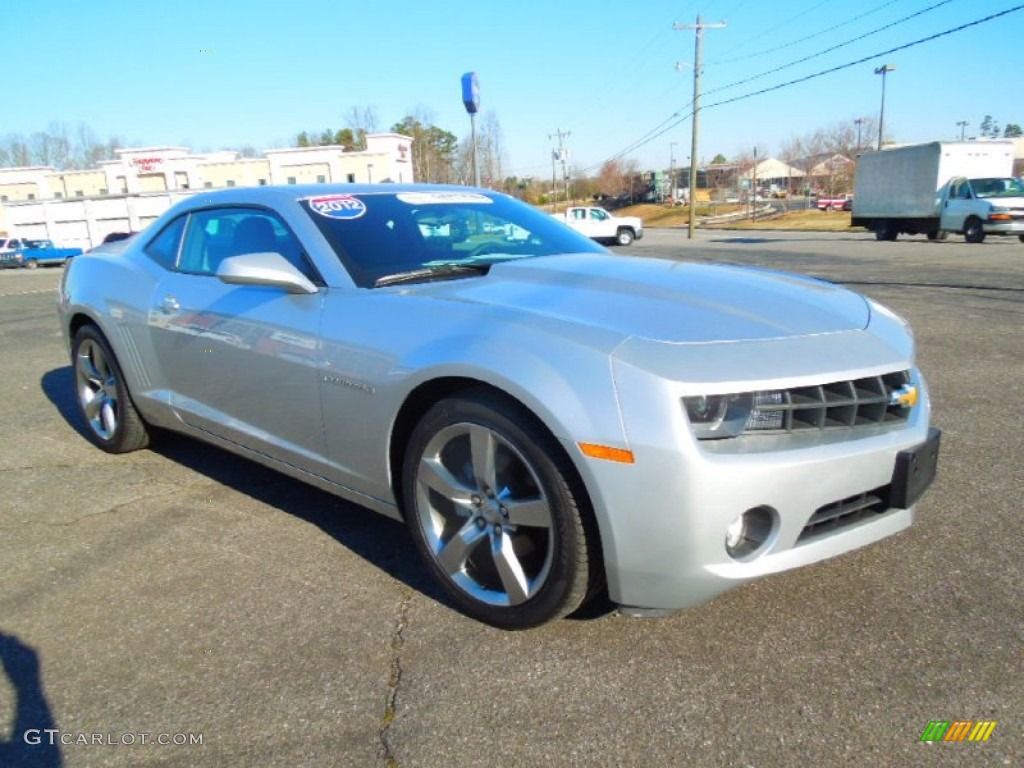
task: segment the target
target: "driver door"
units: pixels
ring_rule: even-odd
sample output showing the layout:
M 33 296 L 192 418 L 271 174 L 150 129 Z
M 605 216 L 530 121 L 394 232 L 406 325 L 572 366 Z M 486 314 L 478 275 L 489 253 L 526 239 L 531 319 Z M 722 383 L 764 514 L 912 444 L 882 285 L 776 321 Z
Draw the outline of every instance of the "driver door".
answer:
M 295 236 L 275 213 L 265 209 L 224 207 L 193 212 L 187 224 L 177 270 L 166 273 L 154 292 L 148 323 L 152 342 L 164 370 L 171 405 L 186 424 L 301 467 L 325 454 L 317 368 L 319 352 L 318 339 L 323 294 L 291 294 L 273 286 L 229 285 L 215 275 L 220 262 L 231 256 L 257 252 L 275 252 L 283 255 L 316 283 L 318 279 Z

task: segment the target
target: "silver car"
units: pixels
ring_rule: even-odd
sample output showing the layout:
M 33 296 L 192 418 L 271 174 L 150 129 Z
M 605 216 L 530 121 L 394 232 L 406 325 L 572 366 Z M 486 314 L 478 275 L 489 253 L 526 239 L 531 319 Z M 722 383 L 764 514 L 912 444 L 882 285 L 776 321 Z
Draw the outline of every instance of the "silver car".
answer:
M 790 274 L 614 255 L 547 215 L 504 195 L 470 188 L 391 184 L 239 188 L 194 196 L 171 209 L 141 234 L 75 258 L 64 276 L 59 297 L 60 323 L 71 353 L 78 406 L 92 441 L 112 454 L 143 448 L 153 427 L 183 431 L 407 523 L 423 560 L 459 610 L 498 627 L 526 628 L 569 614 L 603 589 L 628 614 L 659 615 L 695 605 L 758 577 L 823 560 L 894 534 L 910 525 L 915 503 L 934 477 L 940 434 L 929 426 L 930 405 L 907 323 L 888 309 L 842 287 Z

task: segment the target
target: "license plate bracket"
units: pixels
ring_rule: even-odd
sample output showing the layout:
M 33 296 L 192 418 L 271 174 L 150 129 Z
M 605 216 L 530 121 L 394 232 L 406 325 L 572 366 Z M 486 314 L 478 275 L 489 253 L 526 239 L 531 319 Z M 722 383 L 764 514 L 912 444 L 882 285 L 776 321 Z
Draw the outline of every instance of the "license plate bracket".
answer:
M 930 427 L 927 441 L 913 448 L 899 452 L 896 458 L 890 493 L 890 507 L 905 509 L 914 505 L 933 481 L 936 475 L 941 436 L 941 430 Z

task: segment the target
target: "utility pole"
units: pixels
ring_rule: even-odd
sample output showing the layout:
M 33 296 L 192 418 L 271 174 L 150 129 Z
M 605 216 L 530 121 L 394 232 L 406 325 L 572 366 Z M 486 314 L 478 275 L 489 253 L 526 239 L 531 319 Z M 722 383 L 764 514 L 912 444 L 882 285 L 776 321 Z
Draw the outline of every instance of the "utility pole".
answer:
M 959 121 L 955 124 L 960 127 L 960 140 L 962 143 L 965 139 L 965 129 L 968 124 L 969 126 L 969 121 Z
M 673 30 L 684 30 L 691 29 L 695 30 L 694 92 L 693 101 L 692 132 L 692 139 L 690 159 L 689 190 L 689 215 L 688 238 L 693 239 L 695 232 L 695 205 L 697 174 L 696 160 L 699 156 L 698 151 L 700 82 L 702 63 L 702 33 L 705 28 L 724 28 L 728 26 L 723 22 L 715 24 L 703 24 L 699 13 L 695 25 L 673 24 Z
M 555 181 L 554 164 L 556 160 L 561 161 L 563 182 L 565 193 L 566 202 L 568 203 L 568 178 L 566 170 L 566 163 L 568 151 L 564 146 L 563 140 L 571 135 L 571 131 L 563 131 L 559 127 L 555 134 L 548 134 L 549 140 L 557 137 L 558 141 L 558 149 L 553 151 L 553 185 L 556 189 Z
M 861 131 L 862 125 L 864 121 L 863 118 L 858 118 L 854 120 L 857 128 L 857 136 L 856 151 L 859 152 L 861 145 Z
M 674 148 L 677 144 L 677 142 L 670 142 L 670 159 L 669 182 L 669 194 L 672 199 L 673 205 L 675 204 L 677 187 L 675 180 L 675 161 Z

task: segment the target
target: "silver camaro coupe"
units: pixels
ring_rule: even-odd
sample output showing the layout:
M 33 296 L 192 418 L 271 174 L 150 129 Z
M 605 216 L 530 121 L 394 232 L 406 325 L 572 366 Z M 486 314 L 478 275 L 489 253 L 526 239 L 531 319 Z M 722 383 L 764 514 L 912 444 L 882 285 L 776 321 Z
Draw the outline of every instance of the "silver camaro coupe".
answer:
M 240 188 L 196 195 L 172 208 L 140 234 L 75 258 L 63 276 L 58 315 L 71 354 L 76 400 L 91 440 L 112 454 L 143 448 L 154 428 L 172 429 L 208 441 L 407 523 L 423 560 L 456 606 L 475 618 L 505 628 L 528 628 L 573 612 L 602 589 L 629 614 L 658 615 L 695 605 L 757 577 L 820 561 L 876 541 L 910 526 L 915 503 L 934 478 L 939 442 L 908 324 L 888 309 L 843 287 L 790 274 L 611 254 L 549 216 L 502 194 L 462 187 L 382 184 Z

